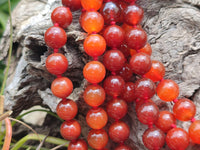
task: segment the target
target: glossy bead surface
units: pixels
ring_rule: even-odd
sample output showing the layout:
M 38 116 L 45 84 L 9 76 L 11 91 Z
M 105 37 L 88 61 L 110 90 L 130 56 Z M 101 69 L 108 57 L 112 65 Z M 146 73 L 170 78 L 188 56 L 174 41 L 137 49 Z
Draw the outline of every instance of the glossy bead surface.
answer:
M 49 73 L 50 72 L 52 74 L 56 75 L 60 75 L 64 73 L 67 70 L 68 66 L 68 61 L 66 57 L 62 54 L 58 53 L 54 53 L 50 55 L 49 55 L 46 60 L 46 67 Z
M 150 99 L 146 100 L 142 99 L 140 100 L 136 100 L 136 102 L 135 109 L 137 113 L 137 109 L 142 105 L 145 103 L 151 102 L 149 103 L 153 103 L 155 102 Z
M 84 44 L 84 49 L 86 53 L 90 56 L 95 57 L 97 57 L 103 54 L 106 48 L 106 42 L 105 40 L 101 35 L 97 34 L 92 34 L 90 35 L 85 39 Z
M 118 143 L 123 142 L 127 139 L 128 139 L 130 132 L 130 130 L 127 124 L 121 121 L 116 121 L 118 122 L 115 122 L 112 124 L 111 125 L 109 128 L 109 136 L 113 141 Z
M 157 94 L 158 96 L 161 100 L 166 101 L 172 101 L 178 97 L 179 93 L 179 86 L 172 80 L 167 79 L 162 81 L 158 84 L 156 91 L 157 91 Z
M 149 128 L 143 133 L 143 137 L 142 137 L 144 145 L 146 145 L 144 146 L 150 150 L 158 150 L 162 148 L 164 146 L 165 142 L 165 136 L 164 132 L 157 128 Z
M 58 27 L 53 27 L 55 26 L 51 27 L 48 29 L 47 30 L 45 33 L 44 37 L 46 45 L 54 49 L 58 49 L 65 45 L 65 44 L 67 40 L 67 36 L 65 32 L 62 28 Z
M 83 16 L 81 18 L 81 25 L 84 30 L 90 34 L 90 33 L 95 32 L 97 33 L 101 31 L 104 25 L 104 20 L 101 14 L 95 11 L 91 11 L 89 12 L 85 12 Z
M 172 113 L 168 111 L 161 111 L 159 114 L 158 120 L 155 122 L 156 127 L 157 127 L 166 133 L 171 129 L 172 129 L 172 124 L 176 125 L 174 124 L 176 124 L 176 119 Z
M 188 121 L 192 119 L 194 117 L 196 113 L 196 107 L 194 103 L 190 100 L 185 98 L 181 99 L 180 99 L 174 104 L 173 109 L 173 113 L 176 119 L 183 121 Z
M 73 100 L 68 99 L 60 101 L 58 105 L 57 106 L 56 111 L 58 116 L 62 119 L 67 121 L 73 119 L 76 115 L 78 111 L 78 109 L 77 105 Z
M 76 140 L 80 135 L 81 131 L 81 127 L 79 123 L 75 120 L 69 120 L 71 121 L 67 121 L 63 122 L 60 128 L 60 132 L 63 138 L 67 140 Z
M 112 96 L 116 97 L 120 95 L 124 88 L 125 84 L 125 83 L 122 77 L 118 76 L 111 76 L 107 77 L 104 81 L 103 86 L 106 93 L 107 94 L 111 96 Z
M 189 128 L 189 135 L 193 143 L 200 144 L 200 120 L 197 120 L 191 124 Z
M 130 64 L 124 64 L 124 65 L 121 70 L 120 70 L 116 73 L 121 76 L 124 80 L 125 81 L 127 82 L 130 81 L 131 78 L 133 74 L 133 72 L 132 72 Z
M 86 10 L 89 11 L 95 11 L 99 10 L 102 5 L 103 1 L 104 0 L 81 0 L 82 7 Z
M 118 50 L 111 50 L 107 51 L 104 55 L 103 59 L 103 63 L 107 70 L 114 72 L 117 71 L 121 70 L 125 63 L 125 58 L 122 52 Z
M 121 98 L 125 100 L 127 102 L 132 102 L 136 99 L 135 90 L 135 84 L 132 82 L 129 82 L 125 83 L 124 91 L 122 93 Z
M 66 77 L 59 77 L 61 78 L 57 78 L 52 82 L 51 86 L 51 90 L 54 95 L 60 98 L 65 98 L 67 97 L 72 93 L 73 89 L 73 85 L 70 79 Z
M 131 58 L 129 63 L 133 72 L 134 73 L 139 75 L 143 75 L 148 72 L 151 68 L 152 65 L 150 56 L 144 53 L 138 53 L 134 55 Z
M 81 139 L 79 139 L 75 141 L 72 141 L 69 143 L 68 150 L 88 150 L 88 148 L 87 143 L 83 140 Z
M 87 138 L 88 143 L 92 148 L 97 149 L 103 149 L 107 144 L 108 140 L 108 136 L 105 130 L 102 129 L 96 130 L 93 129 L 91 130 L 90 131 Z
M 128 58 L 130 55 L 130 48 L 127 48 L 129 47 L 125 44 L 121 44 L 119 48 L 119 50 L 123 53 L 126 58 Z
M 114 119 L 118 120 L 124 117 L 126 114 L 128 110 L 128 108 L 127 104 L 123 99 L 117 98 L 118 99 L 114 99 L 108 102 L 107 107 L 107 112 L 110 117 Z
M 139 51 L 145 53 L 150 56 L 151 56 L 152 52 L 152 49 L 150 44 L 148 43 L 146 43 L 146 44 L 143 48 L 139 49 Z
M 72 14 L 69 8 L 62 6 L 55 8 L 52 13 L 51 16 L 52 21 L 54 24 L 57 23 L 59 24 L 59 26 L 65 29 L 66 28 L 71 24 L 72 20 Z
M 122 11 L 123 13 L 126 8 L 127 8 L 128 4 L 124 1 L 117 1 L 117 4 L 120 9 L 120 13 L 121 11 L 119 21 L 121 23 L 125 22 L 124 21 L 124 17 Z
M 104 65 L 98 61 L 90 61 L 90 62 L 86 64 L 83 70 L 83 73 L 84 77 L 88 82 L 93 83 L 98 83 L 102 81 L 104 79 L 106 72 Z
M 150 70 L 144 75 L 145 77 L 150 79 L 155 82 L 160 81 L 162 78 L 163 80 L 163 78 L 165 74 L 165 69 L 164 65 L 160 62 L 155 60 L 152 60 L 152 65 Z
M 104 127 L 107 123 L 108 119 L 107 113 L 101 108 L 93 108 L 95 109 L 90 109 L 87 114 L 86 117 L 86 121 L 89 126 L 93 129 L 100 129 Z
M 93 107 L 95 107 L 99 106 L 103 103 L 105 99 L 105 95 L 106 95 L 104 90 L 101 86 L 97 85 L 89 85 L 85 90 L 83 96 L 84 99 L 87 104 Z
M 124 145 L 120 145 L 118 146 L 113 150 L 132 150 L 132 148 L 128 146 Z
M 80 9 L 81 7 L 81 0 L 62 0 L 62 4 L 65 6 L 70 8 L 70 10 L 75 11 Z
M 172 128 L 174 129 L 169 130 L 166 137 L 166 142 L 168 146 L 171 150 L 185 150 L 188 146 L 190 141 L 189 138 L 188 133 L 184 130 L 180 128 Z
M 156 87 L 153 81 L 147 78 L 143 78 L 138 80 L 137 80 L 135 84 L 135 95 L 137 98 L 144 99 L 149 99 L 154 96 L 154 95 L 156 91 Z

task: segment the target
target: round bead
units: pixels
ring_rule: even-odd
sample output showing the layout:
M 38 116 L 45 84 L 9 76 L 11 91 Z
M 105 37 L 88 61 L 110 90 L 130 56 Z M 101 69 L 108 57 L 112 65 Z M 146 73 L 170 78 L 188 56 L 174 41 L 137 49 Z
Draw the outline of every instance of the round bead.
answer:
M 168 111 L 161 111 L 159 114 L 158 120 L 155 122 L 156 127 L 157 127 L 162 130 L 162 131 L 166 133 L 171 129 L 172 129 L 172 124 L 176 125 L 174 124 L 176 124 L 176 119 L 172 113 Z
M 77 105 L 73 100 L 68 99 L 60 101 L 58 105 L 57 106 L 56 111 L 58 116 L 62 119 L 67 121 L 73 119 L 76 115 L 78 111 L 78 109 Z
M 59 26 L 65 29 L 66 28 L 71 24 L 72 20 L 72 14 L 69 8 L 62 6 L 55 8 L 52 13 L 51 16 L 52 21 L 54 24 L 57 23 L 59 24 Z
M 45 42 L 47 45 L 48 46 L 54 49 L 58 49 L 65 45 L 65 44 L 67 40 L 67 36 L 65 32 L 62 28 L 53 26 L 54 27 L 51 27 L 46 31 L 44 36 Z
M 128 139 L 130 132 L 130 130 L 127 124 L 121 121 L 116 121 L 118 122 L 114 122 L 109 128 L 109 136 L 113 141 L 118 143 L 123 142 L 127 139 Z
M 178 97 L 179 93 L 179 86 L 172 80 L 167 79 L 162 81 L 158 84 L 156 91 L 157 91 L 157 93 L 158 97 L 162 100 L 165 101 L 170 102 L 168 101 L 172 101 Z
M 164 132 L 157 128 L 148 128 L 144 133 L 142 138 L 143 140 L 143 142 L 146 148 L 148 148 L 150 150 L 158 150 L 162 148 L 164 146 L 165 142 L 165 136 Z
M 139 49 L 139 52 L 142 52 L 147 54 L 147 55 L 151 56 L 152 52 L 152 49 L 150 44 L 148 43 L 146 43 L 146 44 L 143 48 Z
M 81 25 L 84 30 L 90 34 L 90 33 L 95 32 L 97 33 L 101 31 L 104 25 L 104 20 L 101 14 L 95 11 L 91 11 L 89 12 L 85 12 L 83 16 L 81 18 Z
M 121 23 L 125 22 L 124 21 L 124 17 L 122 11 L 123 13 L 126 8 L 127 8 L 128 4 L 126 2 L 122 1 L 117 1 L 117 4 L 120 9 L 120 13 L 121 11 L 119 21 Z
M 119 99 L 114 99 L 108 102 L 107 107 L 107 112 L 110 117 L 114 119 L 118 120 L 122 118 L 126 115 L 128 108 L 128 107 L 125 101 L 121 99 L 117 98 Z
M 102 108 L 93 108 L 95 109 L 90 109 L 87 114 L 86 117 L 86 121 L 89 126 L 93 129 L 100 129 L 104 127 L 107 123 L 108 119 L 107 114 Z
M 87 138 L 88 143 L 92 148 L 97 149 L 103 149 L 106 145 L 108 141 L 108 136 L 105 130 L 101 129 L 97 130 L 94 129 L 90 130 L 90 131 Z
M 114 72 L 117 71 L 121 70 L 125 63 L 125 58 L 122 52 L 118 50 L 111 50 L 107 51 L 104 55 L 103 59 L 103 63 L 107 70 Z
M 125 83 L 122 77 L 118 76 L 111 76 L 107 77 L 104 81 L 103 86 L 106 93 L 111 96 L 116 97 L 120 95 L 124 88 Z
M 68 66 L 68 61 L 66 57 L 62 54 L 58 53 L 54 53 L 50 55 L 49 55 L 46 60 L 46 67 L 48 71 L 52 74 L 56 75 L 60 75 L 64 73 L 67 70 Z
M 170 130 L 169 130 L 166 137 L 166 142 L 169 148 L 173 150 L 184 150 L 188 147 L 190 140 L 187 132 L 184 130 L 180 128 L 174 128 Z
M 72 141 L 69 143 L 68 150 L 88 150 L 88 148 L 87 143 L 83 140 L 81 139 L 79 139 L 75 141 Z
M 106 42 L 105 40 L 101 35 L 97 34 L 92 34 L 90 35 L 85 39 L 84 44 L 84 49 L 86 53 L 90 56 L 95 57 L 97 57 L 103 54 L 106 48 Z
M 87 11 L 96 11 L 100 9 L 102 5 L 103 1 L 104 0 L 81 0 L 82 7 Z
M 124 91 L 122 93 L 121 98 L 125 100 L 127 102 L 132 102 L 136 99 L 135 90 L 135 84 L 131 82 L 127 82 L 125 85 Z
M 59 77 L 61 78 L 57 78 L 52 82 L 51 86 L 51 90 L 54 95 L 60 98 L 65 98 L 67 97 L 72 93 L 73 89 L 73 85 L 70 79 L 66 77 Z
M 154 96 L 156 88 L 156 87 L 153 81 L 147 78 L 144 78 L 137 80 L 135 84 L 135 95 L 137 98 L 144 99 L 148 99 Z
M 101 86 L 97 85 L 89 85 L 85 90 L 83 96 L 84 99 L 87 104 L 93 107 L 96 107 L 101 105 L 101 103 L 102 105 L 105 99 L 105 95 L 106 95 L 104 90 Z
M 120 145 L 118 146 L 113 150 L 132 150 L 132 148 L 128 146 L 124 145 Z
M 124 64 L 124 65 L 121 70 L 120 70 L 116 73 L 124 79 L 124 81 L 128 82 L 131 78 L 133 73 L 134 72 L 132 72 L 130 64 Z
M 136 100 L 136 102 L 135 109 L 137 113 L 138 108 L 145 103 L 152 102 L 150 103 L 155 103 L 150 99 L 146 100 L 142 99 L 140 100 Z
M 102 81 L 104 79 L 106 72 L 104 65 L 98 61 L 90 61 L 90 62 L 86 64 L 83 70 L 83 73 L 84 77 L 88 82 L 93 83 L 98 83 Z
M 81 7 L 81 0 L 62 0 L 62 4 L 67 7 L 68 7 L 73 11 L 79 10 Z
M 121 44 L 123 45 L 120 45 L 119 50 L 123 53 L 126 58 L 128 58 L 130 55 L 130 48 L 127 48 L 129 47 L 125 44 Z
M 131 48 L 132 49 L 138 50 L 145 46 L 145 45 L 147 41 L 147 35 L 145 31 L 140 27 L 133 27 L 135 28 L 131 29 L 127 32 L 126 32 L 125 36 L 125 40 L 127 44 L 127 46 Z
M 104 31 L 103 35 L 105 39 L 108 46 L 114 48 L 116 48 L 120 46 L 123 42 L 125 37 L 125 33 L 121 27 L 117 25 L 110 25 L 112 26 L 108 26 Z
M 67 121 L 63 122 L 60 128 L 60 132 L 63 138 L 67 140 L 76 140 L 80 135 L 81 131 L 81 127 L 79 123 L 75 120 L 69 120 L 71 121 Z
M 173 112 L 176 119 L 183 121 L 188 121 L 192 119 L 195 115 L 196 113 L 196 109 L 195 105 L 191 100 L 184 98 L 183 99 L 179 99 L 174 105 L 173 108 Z
M 145 77 L 150 79 L 155 82 L 160 81 L 162 78 L 163 80 L 163 78 L 165 74 L 165 69 L 164 65 L 160 62 L 155 60 L 152 60 L 152 65 L 150 70 L 144 75 Z
M 191 124 L 189 128 L 189 135 L 193 143 L 200 144 L 200 120 L 197 120 Z
M 150 56 L 144 53 L 138 53 L 134 55 L 131 58 L 129 63 L 130 63 L 131 68 L 133 72 L 134 73 L 139 75 L 143 75 L 148 72 L 151 68 L 152 65 Z

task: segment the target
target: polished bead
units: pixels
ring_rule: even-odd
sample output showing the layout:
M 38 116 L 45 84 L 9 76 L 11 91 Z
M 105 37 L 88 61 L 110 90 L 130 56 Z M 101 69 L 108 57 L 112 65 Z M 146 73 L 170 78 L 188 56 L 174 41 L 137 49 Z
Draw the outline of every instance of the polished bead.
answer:
M 148 72 L 151 68 L 152 64 L 150 56 L 144 53 L 138 53 L 134 55 L 131 58 L 129 63 L 130 63 L 132 71 L 136 74 L 141 75 L 143 75 Z
M 86 10 L 89 11 L 96 11 L 100 9 L 102 5 L 103 1 L 104 0 L 81 0 L 82 7 Z
M 69 143 L 68 150 L 88 150 L 88 148 L 87 143 L 83 140 L 81 139 L 77 139 L 79 140 L 72 141 Z
M 125 32 L 126 33 L 130 31 L 130 30 L 134 28 L 134 27 L 129 25 L 125 23 L 124 22 L 122 26 L 121 26 Z
M 104 90 L 101 86 L 97 85 L 89 85 L 85 90 L 83 96 L 84 99 L 87 104 L 93 107 L 95 107 L 99 106 L 103 103 L 105 99 L 105 95 L 106 95 Z
M 54 49 L 58 49 L 65 45 L 65 44 L 67 40 L 67 36 L 65 32 L 62 28 L 53 26 L 54 27 L 51 27 L 46 31 L 44 36 L 45 42 L 47 45 L 48 46 Z
M 179 93 L 179 86 L 172 80 L 167 79 L 162 81 L 158 84 L 158 85 L 156 90 L 157 92 L 158 97 L 162 100 L 165 101 L 170 102 L 168 101 L 172 101 L 178 97 Z
M 162 148 L 164 146 L 165 142 L 165 136 L 164 132 L 157 128 L 149 128 L 143 133 L 142 140 L 143 138 L 143 142 L 146 148 L 148 148 L 148 150 L 158 150 Z
M 152 49 L 150 44 L 148 43 L 146 43 L 146 44 L 143 48 L 139 49 L 139 52 L 142 52 L 148 54 L 150 57 L 152 53 Z
M 131 78 L 133 74 L 130 64 L 124 64 L 124 65 L 121 70 L 120 70 L 116 73 L 124 79 L 124 81 L 128 82 L 129 81 L 130 81 Z
M 104 79 L 106 72 L 104 65 L 98 61 L 90 61 L 90 62 L 86 64 L 83 70 L 83 73 L 84 77 L 88 82 L 93 83 L 98 83 L 102 81 Z
M 87 114 L 86 117 L 86 121 L 89 126 L 93 129 L 100 129 L 104 127 L 107 123 L 108 119 L 107 113 L 101 108 L 93 108 L 95 109 L 90 109 Z
M 185 150 L 188 146 L 190 141 L 188 133 L 184 130 L 180 128 L 174 128 L 170 130 L 169 130 L 166 137 L 166 142 L 168 146 L 171 150 Z
M 125 44 L 121 44 L 123 45 L 120 45 L 119 50 L 123 53 L 126 58 L 128 58 L 130 55 L 130 48 L 127 48 L 129 47 Z
M 73 11 L 79 10 L 81 7 L 81 0 L 62 0 L 62 4 L 67 7 L 68 7 Z
M 88 143 L 92 148 L 97 149 L 103 149 L 107 144 L 108 140 L 108 136 L 105 130 L 101 129 L 97 130 L 94 129 L 90 130 L 90 131 L 87 138 Z
M 176 119 L 183 121 L 188 121 L 192 119 L 194 117 L 196 113 L 196 107 L 194 103 L 190 100 L 185 98 L 181 99 L 180 99 L 174 104 L 173 109 L 173 113 Z
M 121 145 L 117 146 L 114 150 L 134 150 L 130 147 L 125 145 Z
M 150 99 L 146 100 L 142 99 L 140 100 L 136 100 L 136 101 L 135 105 L 136 103 L 135 107 L 136 113 L 137 111 L 137 109 L 142 105 L 145 103 L 152 102 L 150 103 L 154 103 L 155 102 Z
M 135 84 L 132 82 L 128 82 L 125 84 L 124 91 L 122 93 L 121 98 L 125 100 L 127 102 L 132 102 L 136 99 L 135 90 Z
M 54 95 L 60 98 L 65 98 L 67 97 L 72 93 L 73 89 L 73 85 L 70 79 L 66 77 L 59 77 L 61 78 L 57 78 L 52 82 L 51 86 L 51 90 Z
M 117 4 L 120 9 L 120 13 L 121 11 L 119 21 L 121 23 L 125 22 L 124 21 L 124 17 L 122 11 L 123 13 L 126 8 L 127 8 L 128 4 L 126 2 L 122 1 L 117 1 Z
M 197 120 L 191 124 L 189 128 L 189 135 L 193 143 L 198 144 L 200 144 L 200 120 Z

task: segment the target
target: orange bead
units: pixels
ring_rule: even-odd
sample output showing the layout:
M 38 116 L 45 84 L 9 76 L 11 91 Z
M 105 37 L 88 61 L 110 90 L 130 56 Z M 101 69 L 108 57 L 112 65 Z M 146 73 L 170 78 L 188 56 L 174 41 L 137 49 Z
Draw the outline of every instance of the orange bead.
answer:
M 200 120 L 197 120 L 191 124 L 189 128 L 189 135 L 193 143 L 200 144 Z
M 102 5 L 103 1 L 104 0 L 81 0 L 82 7 L 86 10 L 89 11 L 94 10 L 95 11 L 99 10 Z
M 91 12 L 85 12 L 83 16 L 81 18 L 81 25 L 84 30 L 90 34 L 90 33 L 95 32 L 97 33 L 101 31 L 104 25 L 104 21 L 103 17 L 100 13 L 93 11 L 89 11 Z
M 101 108 L 93 108 L 95 109 L 90 109 L 87 114 L 86 117 L 86 121 L 89 126 L 93 129 L 100 129 L 104 127 L 107 123 L 108 119 L 107 113 Z
M 148 54 L 150 57 L 152 53 L 152 49 L 150 44 L 148 42 L 144 47 L 139 50 L 141 52 Z
M 98 61 L 90 61 L 90 62 L 86 64 L 83 70 L 83 73 L 84 77 L 88 82 L 93 83 L 98 83 L 102 81 L 104 79 L 106 72 L 104 65 Z
M 179 86 L 172 80 L 167 79 L 162 81 L 158 84 L 158 85 L 156 90 L 157 92 L 158 97 L 162 100 L 165 101 L 170 102 L 168 101 L 172 101 L 178 97 L 179 93 Z
M 103 54 L 106 48 L 106 42 L 105 40 L 101 35 L 97 34 L 92 34 L 90 35 L 85 39 L 84 44 L 84 49 L 87 54 L 93 57 L 97 57 Z

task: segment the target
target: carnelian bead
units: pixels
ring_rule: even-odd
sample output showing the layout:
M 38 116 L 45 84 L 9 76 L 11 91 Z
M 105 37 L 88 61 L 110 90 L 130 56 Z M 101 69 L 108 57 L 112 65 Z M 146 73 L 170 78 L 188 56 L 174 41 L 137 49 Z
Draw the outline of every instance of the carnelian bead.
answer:
M 165 142 L 165 136 L 164 132 L 157 128 L 149 128 L 143 133 L 143 137 L 142 137 L 144 145 L 146 145 L 144 146 L 150 150 L 158 150 L 162 148 L 164 146 Z
M 65 44 L 67 40 L 67 36 L 65 32 L 62 28 L 54 26 L 52 27 L 51 27 L 46 31 L 44 36 L 45 42 L 47 45 L 48 46 L 54 49 L 58 49 L 65 45 Z
M 193 143 L 200 144 L 200 120 L 197 120 L 191 124 L 189 128 L 189 135 Z
M 81 18 L 81 25 L 84 30 L 90 34 L 90 33 L 95 32 L 97 33 L 101 31 L 104 25 L 104 20 L 101 14 L 95 11 L 91 11 L 89 12 L 85 12 L 83 16 Z
M 132 148 L 128 146 L 124 145 L 120 145 L 118 146 L 113 150 L 132 150 Z
M 172 113 L 168 111 L 161 111 L 159 114 L 158 120 L 155 122 L 156 127 L 157 127 L 166 133 L 171 129 L 172 129 L 172 124 L 176 125 L 174 124 L 176 124 L 176 119 Z
M 61 78 L 57 78 L 52 82 L 51 86 L 51 90 L 54 95 L 60 98 L 65 98 L 67 97 L 72 93 L 73 89 L 73 85 L 70 79 L 66 77 L 59 77 Z
M 148 43 L 146 43 L 146 44 L 143 48 L 139 49 L 139 52 L 142 52 L 148 54 L 150 57 L 152 53 L 152 49 L 150 44 Z
M 150 79 L 155 82 L 160 81 L 162 78 L 163 80 L 163 78 L 165 74 L 165 69 L 164 65 L 160 62 L 155 60 L 152 60 L 152 65 L 150 70 L 144 75 L 145 77 Z
M 125 44 L 121 44 L 123 45 L 120 45 L 119 50 L 123 53 L 126 58 L 128 58 L 130 55 L 130 48 L 127 48 L 129 47 Z
M 190 141 L 188 133 L 184 130 L 180 128 L 174 128 L 170 130 L 169 130 L 166 137 L 166 142 L 168 146 L 171 150 L 185 150 L 188 146 Z
M 95 109 L 90 109 L 87 114 L 86 117 L 86 121 L 89 126 L 93 129 L 100 129 L 104 127 L 107 123 L 108 119 L 107 113 L 101 108 L 93 108 Z
M 73 11 L 79 10 L 81 7 L 81 0 L 62 0 L 62 4 L 67 7 L 68 7 Z
M 142 99 L 140 100 L 136 100 L 136 102 L 135 109 L 137 113 L 137 109 L 142 105 L 145 103 L 151 102 L 149 103 L 155 103 L 150 99 L 146 100 Z
M 83 96 L 84 99 L 87 104 L 93 107 L 96 107 L 100 105 L 104 102 L 105 98 L 105 94 L 106 95 L 104 90 L 101 86 L 97 85 L 89 85 L 85 90 Z
M 84 49 L 86 53 L 90 56 L 95 57 L 97 57 L 103 54 L 106 48 L 106 42 L 105 40 L 101 35 L 97 34 L 92 34 L 90 35 L 85 39 L 84 44 Z
M 81 139 L 79 139 L 75 141 L 72 141 L 69 143 L 68 150 L 88 150 L 88 148 L 87 143 L 83 140 Z
M 127 44 L 127 46 L 131 48 L 132 49 L 138 50 L 145 46 L 145 45 L 147 41 L 147 35 L 145 31 L 140 27 L 133 27 L 135 28 L 131 29 L 127 32 L 126 32 L 125 36 L 125 40 Z
M 110 76 L 105 79 L 103 85 L 104 89 L 106 93 L 107 94 L 111 96 L 116 97 L 120 95 L 124 88 L 125 84 L 125 83 L 122 77 L 118 76 L 113 76 L 115 75 L 111 76 Z
M 130 60 L 129 64 L 131 65 L 131 68 L 134 73 L 139 75 L 143 75 L 148 72 L 151 68 L 152 63 L 151 60 L 150 56 L 144 53 L 138 53 L 134 55 L 133 55 Z
M 107 107 L 107 112 L 110 117 L 114 119 L 118 120 L 122 118 L 126 115 L 128 108 L 127 103 L 122 99 L 116 98 L 118 99 L 114 99 L 108 102 Z
M 117 143 L 123 142 L 127 139 L 128 139 L 130 132 L 130 130 L 127 124 L 121 121 L 116 121 L 118 122 L 115 122 L 112 124 L 111 125 L 109 128 L 109 136 L 111 139 L 112 140 L 115 142 L 119 142 Z
M 56 111 L 58 116 L 62 119 L 67 121 L 73 119 L 76 115 L 78 111 L 78 109 L 77 105 L 73 100 L 68 99 L 60 101 L 58 105 L 57 106 Z
M 134 28 L 134 27 L 127 24 L 123 23 L 123 25 L 121 26 L 125 32 L 126 33 L 130 31 L 130 30 Z
M 121 70 L 120 70 L 116 73 L 121 76 L 124 80 L 125 81 L 127 82 L 128 81 L 131 79 L 133 72 L 132 72 L 130 64 L 124 64 L 124 65 Z
M 50 55 L 49 55 L 46 60 L 46 67 L 48 71 L 52 74 L 56 75 L 60 75 L 64 73 L 67 70 L 68 66 L 68 61 L 66 57 L 62 54 L 58 53 L 54 53 Z
M 103 149 L 107 144 L 108 140 L 108 136 L 105 130 L 101 129 L 97 130 L 94 129 L 90 130 L 90 131 L 87 138 L 88 143 L 92 148 L 97 149 Z
M 63 138 L 67 140 L 76 140 L 80 135 L 81 131 L 81 127 L 79 123 L 75 120 L 69 120 L 71 121 L 67 121 L 63 122 L 60 128 L 60 132 Z
M 120 12 L 122 12 L 127 8 L 128 4 L 126 2 L 122 1 L 117 1 L 118 7 L 120 8 Z M 120 15 L 119 22 L 122 23 L 123 23 L 124 20 L 123 13 L 120 13 Z
M 195 105 L 191 100 L 184 98 L 182 99 L 180 99 L 174 104 L 173 109 L 173 113 L 176 119 L 183 121 L 188 121 L 192 119 L 195 115 L 196 113 L 196 109 Z
M 125 37 L 125 33 L 121 27 L 117 25 L 110 25 L 112 26 L 108 26 L 104 31 L 103 35 L 105 39 L 108 46 L 114 48 L 116 48 L 120 46 L 123 42 Z
M 83 70 L 83 73 L 84 77 L 88 82 L 93 83 L 98 83 L 100 82 L 104 79 L 106 71 L 104 65 L 98 61 L 90 61 L 90 62 L 86 64 Z
M 55 8 L 52 13 L 51 16 L 52 22 L 55 23 L 53 24 L 58 23 L 60 27 L 65 28 L 66 28 L 71 24 L 72 20 L 72 14 L 69 8 L 62 6 Z
M 122 93 L 121 98 L 125 100 L 127 102 L 132 102 L 136 99 L 135 90 L 135 84 L 131 82 L 127 82 L 125 85 L 124 90 Z
M 122 52 L 118 50 L 111 50 L 107 51 L 104 55 L 103 59 L 103 63 L 107 70 L 114 72 L 117 71 L 121 70 L 125 63 L 125 58 Z
M 161 100 L 166 101 L 171 101 L 177 98 L 179 94 L 179 86 L 172 80 L 167 79 L 162 81 L 158 84 L 156 91 L 157 91 L 157 94 L 158 96 Z
M 153 81 L 147 78 L 144 78 L 137 80 L 135 84 L 135 95 L 137 98 L 144 99 L 148 99 L 154 96 L 156 88 L 156 87 Z
M 93 10 L 91 11 L 96 11 L 100 9 L 102 5 L 103 1 L 104 0 L 81 0 L 82 7 L 86 10 L 89 11 Z

